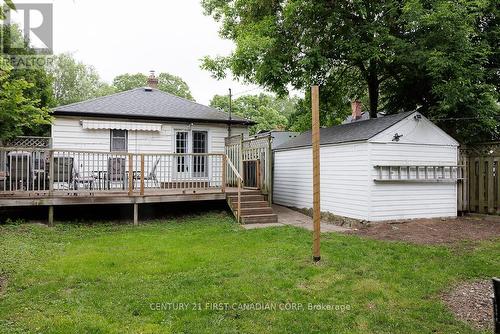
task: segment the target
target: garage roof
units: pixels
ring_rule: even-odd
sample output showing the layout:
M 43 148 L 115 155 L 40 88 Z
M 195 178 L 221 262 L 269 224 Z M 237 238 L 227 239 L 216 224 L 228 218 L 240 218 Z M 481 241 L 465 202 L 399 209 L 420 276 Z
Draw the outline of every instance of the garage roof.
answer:
M 373 119 L 358 121 L 346 124 L 339 125 L 327 128 L 320 129 L 320 145 L 342 143 L 367 140 L 385 130 L 416 112 L 417 111 L 410 111 Z M 312 146 L 311 145 L 311 131 L 308 131 L 290 140 L 276 148 L 278 150 Z

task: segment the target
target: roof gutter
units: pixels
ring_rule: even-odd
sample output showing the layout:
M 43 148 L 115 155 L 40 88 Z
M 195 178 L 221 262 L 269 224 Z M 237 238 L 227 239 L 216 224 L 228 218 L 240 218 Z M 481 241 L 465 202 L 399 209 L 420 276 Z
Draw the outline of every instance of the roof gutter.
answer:
M 143 115 L 125 115 L 107 114 L 87 112 L 71 112 L 59 110 L 54 110 L 52 115 L 61 116 L 91 117 L 104 118 L 130 119 L 143 120 L 163 121 L 186 122 L 211 123 L 241 125 L 245 125 L 249 126 L 257 124 L 256 122 L 249 120 L 240 120 L 234 119 L 230 120 L 224 119 L 199 119 L 176 117 L 145 116 Z

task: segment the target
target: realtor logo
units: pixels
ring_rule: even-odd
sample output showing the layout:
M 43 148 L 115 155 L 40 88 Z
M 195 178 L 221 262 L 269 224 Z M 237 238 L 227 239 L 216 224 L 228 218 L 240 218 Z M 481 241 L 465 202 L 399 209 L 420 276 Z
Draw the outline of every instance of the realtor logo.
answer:
M 44 54 L 52 54 L 53 48 L 53 5 L 46 3 L 15 3 L 15 10 L 7 10 L 4 24 L 8 26 L 15 26 L 23 32 L 24 40 L 29 41 L 30 45 L 37 53 Z M 10 53 L 15 53 L 17 49 L 23 50 L 23 46 L 18 44 L 20 42 L 15 39 L 9 38 L 9 43 Z

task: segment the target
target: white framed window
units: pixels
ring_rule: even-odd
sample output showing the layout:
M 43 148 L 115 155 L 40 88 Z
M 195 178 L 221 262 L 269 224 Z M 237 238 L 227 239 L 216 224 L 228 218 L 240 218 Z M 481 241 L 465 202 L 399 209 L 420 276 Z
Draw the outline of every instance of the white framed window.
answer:
M 110 131 L 110 151 L 113 152 L 127 152 L 128 150 L 128 131 L 126 130 L 112 129 Z

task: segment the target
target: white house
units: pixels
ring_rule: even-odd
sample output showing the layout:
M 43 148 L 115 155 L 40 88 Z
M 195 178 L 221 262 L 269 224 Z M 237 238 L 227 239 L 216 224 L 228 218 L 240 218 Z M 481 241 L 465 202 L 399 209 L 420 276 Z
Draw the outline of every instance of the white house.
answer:
M 460 144 L 418 112 L 407 112 L 380 118 L 357 121 L 328 128 L 324 128 L 320 131 L 321 210 L 341 216 L 370 221 L 439 217 L 451 217 L 457 215 L 457 148 Z M 312 167 L 311 132 L 307 132 L 276 148 L 274 152 L 274 176 L 273 197 L 275 203 L 291 207 L 304 208 L 312 208 Z
M 149 87 L 145 87 L 55 108 L 51 134 L 53 150 L 79 150 L 105 152 L 154 153 L 224 153 L 224 140 L 228 135 L 228 126 L 231 125 L 231 135 L 243 134 L 248 137 L 248 126 L 254 122 L 235 116 L 230 119 L 226 113 Z
M 235 116 L 229 118 L 227 113 L 153 88 L 155 79 L 153 75 L 148 81 L 148 87 L 134 89 L 94 99 L 54 108 L 51 131 L 52 147 L 56 161 L 61 166 L 55 167 L 58 178 L 66 178 L 65 182 L 56 182 L 65 187 L 67 183 L 92 187 L 125 189 L 130 178 L 128 174 L 134 173 L 132 182 L 139 183 L 140 171 L 143 170 L 146 187 L 166 188 L 197 184 L 209 186 L 221 186 L 223 181 L 223 156 L 225 152 L 225 139 L 230 134 L 248 136 L 248 127 L 254 123 L 249 120 Z M 141 168 L 141 156 L 144 161 Z

